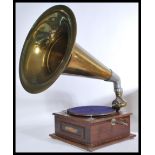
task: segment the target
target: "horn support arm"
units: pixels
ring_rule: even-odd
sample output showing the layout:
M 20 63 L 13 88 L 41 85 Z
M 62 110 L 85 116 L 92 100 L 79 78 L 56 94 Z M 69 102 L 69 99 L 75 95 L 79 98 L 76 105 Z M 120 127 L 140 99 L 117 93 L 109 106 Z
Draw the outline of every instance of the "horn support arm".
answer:
M 121 108 L 126 106 L 127 104 L 127 102 L 123 99 L 122 94 L 123 96 L 123 89 L 121 87 L 121 82 L 120 78 L 115 72 L 111 70 L 112 74 L 112 76 L 110 77 L 111 78 L 105 81 L 113 82 L 114 86 L 114 90 L 115 92 L 116 98 L 112 103 L 112 107 L 117 111 Z

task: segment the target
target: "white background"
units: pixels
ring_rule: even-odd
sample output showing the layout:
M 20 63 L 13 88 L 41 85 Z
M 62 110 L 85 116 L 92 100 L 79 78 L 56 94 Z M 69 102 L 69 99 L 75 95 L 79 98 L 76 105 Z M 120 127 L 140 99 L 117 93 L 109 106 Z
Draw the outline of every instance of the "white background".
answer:
M 141 93 L 142 103 L 142 142 L 142 155 L 150 154 L 154 154 L 154 136 L 155 138 L 154 111 L 155 107 L 154 100 L 154 87 L 155 83 L 154 81 L 155 77 L 154 68 L 155 64 L 154 57 L 155 45 L 154 47 L 155 26 L 155 22 L 154 18 L 155 12 L 155 0 L 142 0 L 142 40 L 142 83 L 141 87 L 142 87 Z M 1 74 L 0 78 L 1 86 L 0 92 L 1 96 L 0 121 L 1 122 L 0 133 L 0 143 L 1 147 L 0 148 L 1 154 L 11 155 L 13 151 L 13 93 L 13 65 L 12 67 L 13 61 L 13 28 L 12 30 L 13 24 L 13 14 L 12 16 L 13 8 L 13 0 L 6 0 L 1 3 L 0 8 L 0 15 L 1 23 L 5 24 L 0 24 L 1 34 L 0 40 L 1 44 L 1 58 L 0 64 Z
M 155 135 L 154 115 L 155 104 L 154 103 L 154 89 L 155 81 L 154 83 L 155 76 L 154 69 L 155 63 L 154 58 L 154 54 L 155 48 L 154 44 L 155 28 L 154 30 L 155 24 L 154 17 L 155 11 L 154 7 L 155 7 L 155 0 L 142 0 L 142 40 L 142 86 L 141 84 L 142 89 L 141 93 L 142 101 L 142 141 L 142 155 L 153 154 L 154 150 L 154 139 Z M 13 66 L 12 68 L 13 60 L 13 28 L 12 30 L 13 24 L 13 14 L 12 16 L 13 8 L 13 0 L 6 0 L 1 3 L 0 8 L 0 14 L 1 22 L 6 24 L 0 24 L 1 31 L 1 35 L 0 39 L 2 52 L 1 55 L 2 58 L 0 62 L 1 76 L 0 75 L 1 87 L 0 91 L 1 97 L 0 120 L 1 124 L 0 131 L 0 143 L 2 147 L 0 148 L 1 154 L 11 155 L 13 151 L 13 106 Z
M 154 17 L 155 13 L 155 0 L 142 0 L 142 40 L 142 83 L 141 85 L 142 89 L 141 93 L 142 101 L 142 114 L 141 118 L 142 122 L 142 141 L 141 139 L 142 147 L 142 155 L 153 154 L 154 150 L 154 138 L 155 134 L 154 133 L 155 129 L 154 120 L 154 111 L 155 107 L 154 100 L 154 81 L 155 77 L 154 68 L 155 64 L 154 57 L 155 45 L 154 47 L 155 25 Z M 2 58 L 0 62 L 1 75 L 0 77 L 1 87 L 0 91 L 1 97 L 0 120 L 1 124 L 0 131 L 0 142 L 1 146 L 0 148 L 1 154 L 11 155 L 13 151 L 13 93 L 13 66 L 12 68 L 13 60 L 13 28 L 12 30 L 13 24 L 13 14 L 12 16 L 13 8 L 13 0 L 6 0 L 1 3 L 0 8 L 0 18 L 2 23 L 5 22 L 5 24 L 0 24 L 1 34 L 2 37 L 0 37 L 1 47 L 2 52 L 1 55 Z
M 115 96 L 113 90 L 113 84 L 99 80 L 76 77 L 68 76 L 60 76 L 58 80 L 47 90 L 39 94 L 30 94 L 25 91 L 20 84 L 18 71 L 20 55 L 25 38 L 31 27 L 35 21 L 46 9 L 60 3 L 43 3 L 39 4 L 27 3 L 16 4 L 16 151 L 44 151 L 57 152 L 61 151 L 66 152 L 76 152 L 81 150 L 57 141 L 49 139 L 48 134 L 54 132 L 54 122 L 52 114 L 53 112 L 57 112 L 74 106 L 85 105 L 107 105 L 111 106 L 111 103 Z M 131 121 L 131 130 L 136 133 L 138 129 L 137 125 L 138 113 L 138 4 L 134 3 L 111 3 L 93 4 L 89 3 L 83 4 L 77 3 L 66 3 L 66 5 L 72 9 L 75 15 L 77 22 L 77 35 L 76 42 L 80 44 L 83 47 L 91 54 L 108 67 L 115 71 L 121 78 L 122 84 L 124 91 L 124 96 L 128 103 L 127 107 L 122 109 L 133 113 Z M 125 142 L 98 150 L 102 152 L 110 152 L 125 151 L 132 152 L 137 151 L 138 143 L 137 145 L 137 138 L 134 140 Z M 64 146 L 61 150 L 58 147 Z

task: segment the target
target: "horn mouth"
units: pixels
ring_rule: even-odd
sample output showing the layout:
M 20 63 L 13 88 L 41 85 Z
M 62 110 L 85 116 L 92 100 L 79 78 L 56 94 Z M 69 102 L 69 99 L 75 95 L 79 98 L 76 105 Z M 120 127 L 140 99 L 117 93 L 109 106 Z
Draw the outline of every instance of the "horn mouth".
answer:
M 74 15 L 72 11 L 67 7 L 63 5 L 58 5 L 50 8 L 41 15 L 34 24 L 28 34 L 23 47 L 20 59 L 19 72 L 21 84 L 22 84 L 25 90 L 31 93 L 39 93 L 45 90 L 52 85 L 59 76 L 64 70 L 70 58 L 72 49 L 74 45 L 76 36 L 76 20 Z

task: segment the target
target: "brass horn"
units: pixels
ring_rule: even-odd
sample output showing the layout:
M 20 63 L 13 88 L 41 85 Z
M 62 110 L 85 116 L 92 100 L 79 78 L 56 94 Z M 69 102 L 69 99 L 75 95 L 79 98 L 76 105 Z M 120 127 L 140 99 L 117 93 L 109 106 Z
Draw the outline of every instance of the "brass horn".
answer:
M 61 74 L 75 75 L 79 75 L 87 77 L 101 79 L 106 81 L 110 81 L 114 83 L 114 87 L 116 98 L 112 103 L 112 107 L 118 110 L 122 107 L 126 106 L 126 102 L 122 98 L 122 94 L 123 92 L 121 87 L 120 78 L 111 70 L 99 62 L 93 57 L 88 54 L 85 50 L 75 43 L 76 33 L 76 20 L 74 15 L 72 11 L 67 7 L 63 5 L 57 5 L 46 10 L 37 20 L 32 27 L 28 34 L 23 47 L 20 59 L 19 72 L 20 76 L 20 80 L 24 89 L 30 93 L 37 93 L 41 92 L 45 90 L 52 85 Z

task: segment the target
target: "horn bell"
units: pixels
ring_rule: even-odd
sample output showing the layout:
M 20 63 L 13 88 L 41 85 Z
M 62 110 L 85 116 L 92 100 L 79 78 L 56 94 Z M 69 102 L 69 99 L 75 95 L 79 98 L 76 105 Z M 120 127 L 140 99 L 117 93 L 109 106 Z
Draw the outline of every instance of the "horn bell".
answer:
M 50 8 L 41 15 L 34 24 L 28 34 L 23 47 L 20 59 L 19 70 L 20 80 L 25 90 L 31 93 L 38 93 L 43 91 L 53 84 L 66 67 L 71 56 L 71 52 L 74 45 L 75 40 L 76 36 L 76 20 L 74 15 L 72 11 L 67 7 L 63 5 L 58 5 Z

